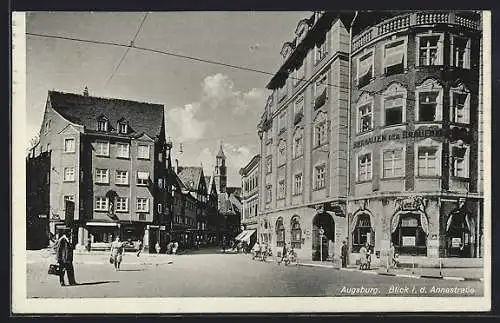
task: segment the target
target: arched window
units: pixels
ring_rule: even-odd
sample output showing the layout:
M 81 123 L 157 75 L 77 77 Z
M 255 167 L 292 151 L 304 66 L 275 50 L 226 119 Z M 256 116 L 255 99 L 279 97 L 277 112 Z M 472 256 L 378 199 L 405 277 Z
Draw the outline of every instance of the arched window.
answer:
M 373 246 L 374 238 L 374 232 L 371 226 L 370 216 L 366 213 L 363 213 L 358 216 L 352 235 L 352 239 L 353 243 L 352 244 L 353 252 L 358 252 L 362 245 L 368 242 Z
M 283 247 L 285 242 L 285 230 L 282 217 L 279 217 L 276 222 L 276 233 L 277 237 L 276 242 L 277 247 Z
M 295 249 L 299 249 L 301 248 L 302 240 L 302 232 L 298 216 L 294 216 L 291 221 L 291 247 Z
M 417 213 L 410 213 L 400 214 L 399 217 L 392 220 L 392 241 L 398 253 L 409 255 L 426 255 L 427 250 L 426 245 L 426 234 L 427 228 L 423 226 L 422 221 L 426 219 L 425 215 Z M 399 215 L 395 215 L 396 218 Z

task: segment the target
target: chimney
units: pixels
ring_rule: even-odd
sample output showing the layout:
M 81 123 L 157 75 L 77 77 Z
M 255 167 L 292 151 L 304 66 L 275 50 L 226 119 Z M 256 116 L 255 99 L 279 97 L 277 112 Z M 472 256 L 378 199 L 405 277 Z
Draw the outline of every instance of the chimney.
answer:
M 86 86 L 85 86 L 83 94 L 84 96 L 88 96 L 89 95 L 88 91 L 88 87 Z

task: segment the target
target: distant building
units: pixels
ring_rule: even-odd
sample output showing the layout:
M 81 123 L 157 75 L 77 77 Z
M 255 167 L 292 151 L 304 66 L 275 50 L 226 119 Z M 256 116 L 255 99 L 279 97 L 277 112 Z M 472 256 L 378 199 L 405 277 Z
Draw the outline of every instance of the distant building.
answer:
M 68 225 L 73 229 L 73 237 L 78 243 L 76 248 L 83 248 L 90 238 L 93 248 L 105 248 L 118 234 L 122 240 L 144 240 L 145 247 L 153 248 L 157 241 L 165 238 L 165 225 L 169 222 L 165 212 L 167 208 L 165 183 L 167 176 L 165 164 L 166 154 L 164 111 L 163 105 L 109 98 L 91 97 L 87 92 L 83 95 L 53 91 L 49 91 L 41 129 L 39 134 L 41 153 L 50 152 L 49 188 L 50 194 L 48 213 L 51 234 L 57 235 L 59 226 Z
M 241 177 L 242 193 L 242 211 L 241 222 L 243 227 L 248 233 L 241 237 L 251 245 L 253 245 L 256 241 L 267 242 L 267 233 L 265 234 L 259 224 L 258 218 L 259 208 L 259 196 L 258 192 L 260 155 L 258 153 L 250 160 L 248 164 L 241 168 L 239 172 Z

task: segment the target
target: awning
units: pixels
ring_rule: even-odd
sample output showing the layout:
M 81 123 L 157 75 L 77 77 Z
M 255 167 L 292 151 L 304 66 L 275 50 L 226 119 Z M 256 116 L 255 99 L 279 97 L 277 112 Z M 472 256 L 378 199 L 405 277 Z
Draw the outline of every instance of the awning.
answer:
M 113 222 L 87 222 L 86 225 L 89 226 L 119 226 L 119 223 Z
M 403 64 L 404 60 L 404 52 L 400 51 L 402 52 L 396 52 L 392 53 L 385 58 L 385 63 L 386 67 L 392 66 L 400 64 Z
M 244 231 L 236 238 L 234 239 L 236 240 L 248 242 L 250 241 L 250 237 L 257 231 L 254 229 L 250 230 L 246 230 Z

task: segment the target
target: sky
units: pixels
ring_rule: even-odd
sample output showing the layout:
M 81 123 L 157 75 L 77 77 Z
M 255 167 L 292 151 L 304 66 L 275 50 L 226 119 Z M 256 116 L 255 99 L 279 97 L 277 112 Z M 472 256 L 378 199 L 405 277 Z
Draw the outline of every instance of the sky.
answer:
M 212 174 L 217 152 L 222 142 L 228 168 L 228 186 L 240 186 L 239 170 L 258 152 L 257 124 L 269 93 L 265 86 L 273 75 L 254 72 L 132 49 L 127 54 L 119 66 L 126 48 L 31 36 L 26 36 L 27 59 L 27 143 L 39 133 L 48 90 L 81 93 L 87 85 L 90 95 L 135 100 L 165 105 L 166 130 L 174 145 L 172 156 L 185 166 L 203 166 L 206 177 Z M 301 19 L 310 16 L 311 12 L 150 12 L 146 17 L 134 42 L 135 46 L 149 48 L 274 73 L 282 62 L 280 51 L 284 42 L 292 40 L 297 23 Z M 26 15 L 26 32 L 33 33 L 129 44 L 138 30 L 145 13 L 136 12 L 33 12 Z

